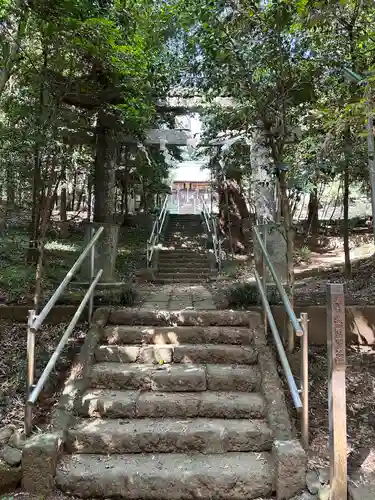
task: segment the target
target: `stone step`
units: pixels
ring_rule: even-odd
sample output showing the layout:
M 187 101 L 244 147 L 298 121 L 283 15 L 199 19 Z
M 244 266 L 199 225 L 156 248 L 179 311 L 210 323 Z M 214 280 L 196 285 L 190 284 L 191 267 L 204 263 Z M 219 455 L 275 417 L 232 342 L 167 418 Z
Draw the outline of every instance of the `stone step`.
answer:
M 198 257 L 204 258 L 206 255 L 204 249 L 201 250 L 203 251 L 196 250 L 192 250 L 189 248 L 177 248 L 179 249 L 167 250 L 161 250 L 159 253 L 159 257 L 166 257 L 173 256 L 186 257 L 188 256 L 193 258 Z
M 191 418 L 195 417 L 208 418 L 217 418 L 240 419 L 249 418 L 260 419 L 265 417 L 266 412 L 264 398 L 260 393 L 228 392 L 209 391 L 201 392 L 185 392 L 181 398 L 181 392 L 133 391 L 124 391 L 100 389 L 90 389 L 83 395 L 79 413 L 84 416 L 96 416 L 108 418 L 142 418 L 146 417 L 159 418 L 169 417 L 176 418 Z
M 201 255 L 201 254 L 192 255 L 190 254 L 182 255 L 175 254 L 172 252 L 167 255 L 159 254 L 158 262 L 163 264 L 167 262 L 172 264 L 179 265 L 187 263 L 197 263 L 201 264 L 205 263 L 207 265 L 210 263 L 206 254 Z
M 200 277 L 205 277 L 209 278 L 215 274 L 208 269 L 208 268 L 203 270 L 192 270 L 189 272 L 185 272 L 181 270 L 169 270 L 167 271 L 159 269 L 157 275 L 157 279 L 175 279 L 185 278 L 187 279 L 189 278 L 196 279 Z
M 255 347 L 251 346 L 246 347 L 233 345 L 207 344 L 181 344 L 177 345 L 171 344 L 162 344 L 158 345 L 101 345 L 96 348 L 95 353 L 96 362 L 111 362 L 130 363 L 134 362 L 150 364 L 171 363 L 194 364 L 256 364 L 258 360 L 258 353 Z
M 255 333 L 254 329 L 243 327 L 207 327 L 195 326 L 163 327 L 125 326 L 107 326 L 104 330 L 103 338 L 109 345 L 116 344 L 154 344 L 158 345 L 163 344 L 198 344 L 204 342 L 208 344 L 218 344 L 241 345 L 243 346 L 252 345 Z
M 166 260 L 159 263 L 158 268 L 168 270 L 175 269 L 179 269 L 184 272 L 185 270 L 189 272 L 192 268 L 200 271 L 209 269 L 209 265 L 208 260 L 200 261 L 189 261 L 179 262 Z
M 158 267 L 158 273 L 163 274 L 188 274 L 192 274 L 196 275 L 197 274 L 201 275 L 202 274 L 212 275 L 216 272 L 212 270 L 206 265 L 199 268 L 194 266 L 188 267 L 182 267 L 177 265 L 173 266 L 168 266 L 163 263 L 163 267 Z
M 210 390 L 215 391 L 228 391 L 232 392 L 241 391 L 246 392 L 259 391 L 261 383 L 261 375 L 258 365 L 237 365 L 233 366 L 212 364 L 206 365 L 187 365 L 181 364 L 163 365 L 127 363 L 101 362 L 94 365 L 91 371 L 90 380 L 91 387 L 98 388 L 121 389 L 133 389 L 172 392 L 189 392 Z
M 184 277 L 178 278 L 180 277 L 172 278 L 159 278 L 157 275 L 156 277 L 153 281 L 154 284 L 162 285 L 185 284 L 185 285 L 189 284 L 193 285 L 197 283 L 199 283 L 210 280 L 212 278 L 205 276 L 198 277 L 200 276 L 198 276 L 186 278 Z
M 84 498 L 103 498 L 157 500 L 184 500 L 196 498 L 230 500 L 247 500 L 270 496 L 275 482 L 275 472 L 271 454 L 267 452 L 249 452 L 247 453 L 232 453 L 207 455 L 173 454 L 118 455 L 106 456 L 79 454 L 63 456 L 58 463 L 55 480 L 57 487 L 66 492 Z
M 197 254 L 206 255 L 206 250 L 204 242 L 202 240 L 193 242 L 190 242 L 187 246 L 184 241 L 176 240 L 163 240 L 162 245 L 163 249 L 160 250 L 163 252 L 169 251 L 168 252 L 172 253 L 176 251 L 185 252 L 188 248 L 190 252 L 195 248 Z
M 84 419 L 68 430 L 64 448 L 68 453 L 101 454 L 154 453 L 190 453 L 194 452 L 208 454 L 234 452 L 269 451 L 272 447 L 272 433 L 265 421 L 261 420 L 237 419 L 211 419 L 197 418 L 181 420 L 168 418 L 159 419 L 149 418 L 142 419 L 117 419 L 113 420 L 93 419 Z
M 122 308 L 110 310 L 108 323 L 114 325 L 133 325 L 156 326 L 198 326 L 202 327 L 209 326 L 235 326 L 246 327 L 254 329 L 263 327 L 261 315 L 259 311 L 240 311 L 224 310 L 202 311 L 185 310 L 176 312 L 170 311 L 163 311 L 163 312 L 144 309 Z
M 186 253 L 178 254 L 173 250 L 163 253 L 159 252 L 158 262 L 173 262 L 179 264 L 185 261 L 191 263 L 189 262 L 194 262 L 203 263 L 208 262 L 208 257 L 206 253 Z
M 203 257 L 207 254 L 205 254 L 205 249 L 203 248 L 194 248 L 192 249 L 188 247 L 180 247 L 182 248 L 170 249 L 160 249 L 159 254 L 159 256 L 163 257 L 174 256 L 178 256 L 182 257 L 187 256 L 194 257 L 198 256 L 199 257 Z

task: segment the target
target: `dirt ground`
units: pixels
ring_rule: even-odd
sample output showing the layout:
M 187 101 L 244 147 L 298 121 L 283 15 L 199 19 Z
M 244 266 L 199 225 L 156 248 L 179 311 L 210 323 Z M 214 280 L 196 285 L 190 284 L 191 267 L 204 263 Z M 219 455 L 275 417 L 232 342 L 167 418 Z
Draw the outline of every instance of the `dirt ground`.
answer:
M 346 389 L 347 401 L 348 470 L 351 474 L 360 467 L 363 472 L 370 473 L 375 473 L 375 349 L 367 346 L 348 346 L 347 351 Z M 310 347 L 309 352 L 309 394 L 310 436 L 309 467 L 313 469 L 328 466 L 329 462 L 329 433 L 328 410 L 328 380 L 327 351 L 325 347 Z M 292 405 L 288 388 L 284 382 L 285 392 L 291 416 L 298 433 L 300 428 L 300 422 Z M 290 358 L 293 373 L 297 378 L 300 371 L 300 353 L 298 349 Z M 280 367 L 280 374 L 282 377 L 282 371 Z
M 0 418 L 1 426 L 11 422 L 18 427 L 23 428 L 23 414 L 26 395 L 26 369 L 27 365 L 26 356 L 26 348 L 27 330 L 26 325 L 1 321 L 0 326 Z M 82 343 L 86 327 L 84 323 L 76 328 L 66 348 L 63 352 L 53 372 L 46 388 L 34 412 L 34 425 L 38 428 L 46 424 L 50 411 L 58 397 L 62 381 L 64 380 L 74 358 Z M 67 325 L 61 324 L 56 326 L 46 325 L 36 334 L 36 348 L 35 352 L 36 368 L 35 374 L 38 379 L 57 345 Z
M 294 297 L 296 305 L 324 305 L 326 301 L 326 283 L 344 283 L 346 305 L 363 304 L 375 304 L 375 248 L 372 241 L 372 235 L 367 234 L 363 237 L 352 237 L 350 253 L 352 266 L 352 274 L 350 278 L 344 274 L 344 253 L 341 238 L 333 237 L 326 239 L 324 247 L 313 250 L 307 246 L 296 245 L 296 253 L 305 247 L 305 260 L 299 260 L 295 264 L 295 288 Z M 234 260 L 228 259 L 223 262 L 222 281 L 218 284 L 212 283 L 213 292 L 242 282 L 250 282 L 255 281 L 253 270 L 253 261 L 251 257 L 243 256 L 235 256 Z

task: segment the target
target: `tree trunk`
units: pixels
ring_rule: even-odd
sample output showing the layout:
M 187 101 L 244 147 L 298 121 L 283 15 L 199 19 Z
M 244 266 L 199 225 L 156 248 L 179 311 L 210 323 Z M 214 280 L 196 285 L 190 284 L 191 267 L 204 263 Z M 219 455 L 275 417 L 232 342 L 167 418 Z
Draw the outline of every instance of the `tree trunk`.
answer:
M 349 162 L 347 158 L 345 162 L 344 175 L 343 205 L 344 215 L 344 224 L 343 233 L 344 243 L 345 265 L 345 272 L 348 278 L 351 279 L 351 264 L 350 257 L 349 234 Z
M 318 193 L 318 189 L 316 185 L 313 190 L 310 194 L 308 209 L 307 228 L 307 232 L 311 234 L 313 240 L 316 242 L 317 240 L 319 229 L 319 212 L 318 210 L 319 206 Z
M 272 171 L 274 163 L 272 159 L 270 149 L 267 144 L 267 140 L 266 131 L 262 123 L 258 123 L 252 135 L 251 156 L 252 173 L 254 186 L 253 190 L 255 202 L 255 209 L 258 222 L 265 223 L 275 220 L 275 201 L 274 196 L 275 188 L 274 177 Z
M 16 191 L 15 180 L 14 176 L 15 172 L 13 168 L 9 165 L 7 165 L 6 168 L 6 202 L 7 206 L 12 207 L 15 205 L 15 197 Z
M 39 146 L 37 144 L 34 154 L 34 165 L 32 185 L 32 203 L 31 220 L 29 234 L 29 246 L 27 254 L 27 264 L 35 264 L 37 252 L 37 242 L 39 234 L 40 207 L 42 183 L 41 178 L 41 166 Z
M 60 226 L 60 234 L 62 238 L 67 238 L 69 231 L 68 232 L 67 215 L 67 189 L 66 172 L 66 168 L 64 164 L 62 166 L 61 180 L 62 184 L 60 198 L 60 204 L 59 208 L 61 225 Z
M 287 193 L 286 172 L 281 172 L 279 177 L 280 195 L 280 199 L 284 222 L 285 232 L 287 247 L 287 272 L 288 296 L 293 309 L 294 299 L 294 261 L 293 263 L 294 251 L 293 230 L 291 212 Z M 293 352 L 295 343 L 294 330 L 289 320 L 287 324 L 288 334 L 288 352 Z
M 40 210 L 42 202 L 42 189 L 41 166 L 41 148 L 43 137 L 42 131 L 45 121 L 45 76 L 48 64 L 48 54 L 46 44 L 43 47 L 43 65 L 42 70 L 43 76 L 40 84 L 37 123 L 38 131 L 38 135 L 35 142 L 34 151 L 34 165 L 32 187 L 32 211 L 29 238 L 30 236 L 29 246 L 27 254 L 27 262 L 30 264 L 34 264 L 37 258 L 38 250 L 39 224 L 40 226 Z
M 93 184 L 93 180 L 92 175 L 93 174 L 89 173 L 87 183 L 88 194 L 87 199 L 87 219 L 90 223 L 91 220 L 92 212 L 92 198 Z
M 15 2 L 14 8 L 16 12 L 20 12 L 16 33 L 11 35 L 11 42 L 5 46 L 4 52 L 6 55 L 4 65 L 0 74 L 0 97 L 3 92 L 13 72 L 19 56 L 19 53 L 22 49 L 22 40 L 24 36 L 28 21 L 30 12 L 24 1 L 20 0 Z
M 94 222 L 112 222 L 115 208 L 116 168 L 116 160 L 117 156 L 116 151 L 116 139 L 114 131 L 104 126 L 103 123 L 105 119 L 104 113 L 100 112 L 96 132 L 97 140 L 96 155 L 94 167 L 94 192 L 95 196 L 94 217 Z
M 82 200 L 83 202 L 84 190 L 82 189 L 78 191 L 78 194 L 76 204 L 76 212 L 79 212 L 81 210 Z
M 77 185 L 77 176 L 76 172 L 74 172 L 73 179 L 72 190 L 72 194 L 70 202 L 69 210 L 73 212 L 75 208 L 75 201 Z

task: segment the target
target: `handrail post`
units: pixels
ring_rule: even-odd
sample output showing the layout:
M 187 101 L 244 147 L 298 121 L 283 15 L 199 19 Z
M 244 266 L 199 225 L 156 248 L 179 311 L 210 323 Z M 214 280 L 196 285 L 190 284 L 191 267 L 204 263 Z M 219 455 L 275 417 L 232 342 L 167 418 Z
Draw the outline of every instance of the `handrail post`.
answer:
M 263 288 L 265 292 L 267 298 L 268 300 L 267 287 L 267 269 L 263 252 L 261 252 L 261 260 L 262 276 L 262 280 Z M 267 336 L 268 328 L 268 320 L 267 315 L 265 309 L 264 311 L 264 331 L 266 336 Z M 264 245 L 266 249 L 267 247 L 267 233 L 265 229 L 264 231 L 263 237 L 264 241 Z
M 35 335 L 36 331 L 33 327 L 33 323 L 36 316 L 36 310 L 30 310 L 28 318 L 27 339 L 27 389 L 26 391 L 27 399 L 30 395 L 32 391 L 34 386 L 35 368 Z M 24 426 L 25 434 L 30 436 L 32 425 L 32 407 L 26 403 L 25 414 Z
M 308 355 L 308 313 L 301 313 L 300 318 L 300 322 L 303 330 L 303 334 L 301 337 L 301 385 L 302 407 L 301 435 L 303 448 L 307 450 L 309 446 L 309 378 Z
M 28 319 L 27 340 L 27 365 L 28 369 L 27 374 L 27 394 L 29 395 L 31 392 L 34 384 L 35 368 L 35 329 L 33 328 L 33 324 L 36 314 L 35 310 L 30 310 Z
M 90 254 L 90 283 L 91 285 L 93 281 L 95 276 L 95 251 L 96 243 L 91 247 Z M 93 292 L 90 297 L 88 307 L 88 323 L 90 326 L 93 313 L 94 301 L 94 292 Z M 92 239 L 95 233 L 95 229 L 94 228 L 90 228 L 90 240 Z
M 218 264 L 219 268 L 219 272 L 221 272 L 221 239 L 219 236 L 218 240 L 218 244 L 219 260 Z

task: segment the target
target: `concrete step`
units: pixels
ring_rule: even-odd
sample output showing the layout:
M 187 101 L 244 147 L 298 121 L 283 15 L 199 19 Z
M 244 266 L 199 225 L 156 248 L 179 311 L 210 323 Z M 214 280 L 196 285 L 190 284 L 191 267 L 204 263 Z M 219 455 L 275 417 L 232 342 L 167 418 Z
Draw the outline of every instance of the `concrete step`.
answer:
M 172 252 L 159 253 L 158 262 L 162 263 L 166 262 L 175 264 L 180 265 L 185 262 L 206 263 L 208 266 L 208 257 L 205 253 L 204 255 L 198 253 L 194 254 L 177 254 L 176 255 L 174 251 L 170 251 Z
M 55 480 L 58 487 L 65 492 L 84 498 L 104 498 L 158 500 L 184 500 L 196 498 L 230 500 L 247 500 L 270 496 L 275 482 L 275 473 L 271 454 L 267 452 L 250 452 L 248 453 L 233 453 L 206 455 L 175 454 L 115 455 L 105 457 L 96 455 L 86 454 L 65 455 L 58 463 Z
M 198 344 L 204 342 L 208 344 L 224 344 L 245 346 L 253 343 L 255 333 L 254 329 L 243 327 L 203 327 L 199 326 L 161 327 L 127 326 L 107 326 L 104 330 L 103 338 L 109 345 L 118 344 L 143 344 L 155 345 L 168 344 Z
M 188 267 L 172 266 L 166 266 L 164 263 L 163 267 L 158 267 L 158 272 L 162 274 L 190 274 L 197 274 L 202 275 L 200 274 L 214 275 L 216 271 L 213 271 L 206 265 L 199 268 L 193 267 L 194 266 Z
M 159 326 L 198 326 L 202 327 L 211 326 L 224 326 L 228 327 L 233 326 L 247 327 L 253 329 L 263 327 L 261 315 L 259 311 L 241 311 L 223 310 L 201 311 L 187 310 L 175 312 L 171 311 L 166 311 L 162 314 L 158 311 L 144 309 L 122 308 L 110 310 L 108 323 L 114 325 L 130 325 Z
M 200 254 L 202 253 L 186 253 L 176 254 L 174 250 L 170 251 L 165 251 L 165 253 L 159 252 L 159 259 L 158 257 L 159 262 L 175 262 L 179 264 L 184 261 L 189 262 L 197 262 L 201 263 L 204 262 L 208 262 L 208 256 L 206 253 Z
M 197 253 L 205 254 L 206 248 L 205 243 L 202 239 L 198 241 L 190 242 L 187 245 L 184 241 L 176 240 L 178 241 L 172 240 L 163 240 L 162 245 L 163 249 L 160 251 L 167 251 L 171 253 L 177 251 L 183 251 L 195 249 Z
M 72 428 L 68 430 L 65 449 L 69 453 L 119 454 L 136 453 L 190 453 L 194 452 L 208 454 L 234 452 L 267 451 L 272 449 L 272 433 L 264 420 L 234 419 L 211 419 L 197 418 L 181 420 L 169 418 L 158 419 L 150 418 L 142 419 L 85 419 L 81 420 Z
M 203 258 L 206 254 L 202 248 L 202 251 L 196 250 L 196 251 L 189 248 L 177 248 L 179 249 L 165 250 L 161 250 L 159 253 L 159 257 L 172 256 L 187 257 L 187 256 L 192 258 L 198 256 Z
M 94 365 L 91 371 L 90 380 L 90 385 L 95 388 L 124 389 L 134 389 L 173 392 L 189 392 L 210 390 L 214 391 L 245 392 L 259 391 L 261 383 L 261 375 L 258 365 L 238 365 L 232 366 L 219 364 L 199 365 L 178 364 L 166 365 L 127 363 L 101 362 Z
M 159 278 L 157 275 L 156 277 L 153 281 L 154 284 L 163 285 L 171 285 L 176 284 L 174 285 L 182 284 L 189 285 L 189 284 L 193 285 L 210 280 L 212 278 L 208 276 L 199 276 L 187 278 L 178 278 L 180 277 L 172 278 Z
M 173 269 L 169 268 L 167 270 L 159 268 L 157 274 L 157 279 L 165 279 L 172 278 L 175 276 L 179 278 L 196 278 L 202 276 L 209 277 L 215 274 L 208 267 L 204 269 L 196 270 L 191 268 L 187 271 L 177 268 Z
M 214 276 L 214 274 L 209 272 L 192 272 L 188 273 L 170 272 L 167 273 L 158 271 L 156 275 L 155 279 L 159 280 L 168 280 L 184 282 L 192 282 L 199 281 L 203 279 L 207 280 Z
M 260 419 L 265 417 L 266 411 L 264 398 L 260 393 L 228 392 L 211 391 L 199 392 L 185 392 L 182 398 L 180 392 L 134 391 L 125 391 L 101 389 L 90 389 L 83 395 L 80 410 L 80 414 L 84 416 L 96 416 L 108 418 L 142 418 L 146 417 L 163 418 L 167 416 L 173 418 L 191 418 L 195 417 L 208 418 L 241 419 L 249 418 Z
M 206 269 L 210 268 L 210 262 L 206 255 L 204 258 L 173 258 L 175 257 L 167 258 L 163 258 L 158 260 L 158 266 L 163 267 L 166 265 L 170 267 L 187 267 L 195 269 L 198 268 L 204 268 Z
M 184 345 L 162 344 L 157 345 L 101 345 L 96 348 L 95 353 L 96 362 L 114 362 L 129 363 L 133 362 L 150 364 L 167 363 L 198 364 L 256 364 L 258 360 L 258 353 L 255 347 L 251 346 L 244 347 L 235 345 L 205 344 L 188 344 Z
M 176 220 L 187 221 L 194 221 L 201 220 L 202 218 L 201 214 L 169 214 L 169 219 L 168 217 L 169 222 L 176 221 Z
M 209 270 L 209 264 L 208 259 L 198 261 L 186 261 L 182 262 L 179 260 L 178 262 L 171 260 L 162 260 L 159 264 L 159 269 L 171 270 L 172 269 L 179 269 L 182 271 L 198 270 Z

